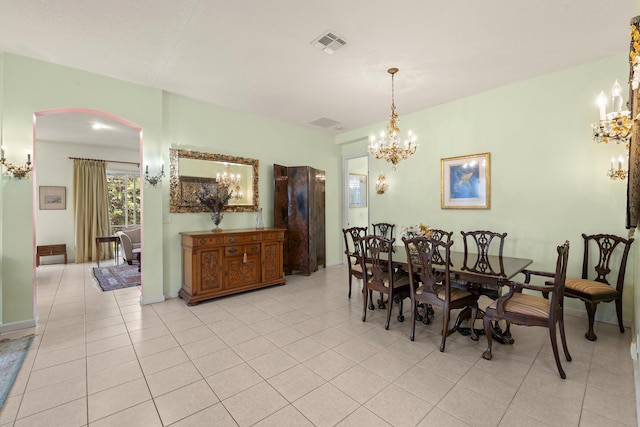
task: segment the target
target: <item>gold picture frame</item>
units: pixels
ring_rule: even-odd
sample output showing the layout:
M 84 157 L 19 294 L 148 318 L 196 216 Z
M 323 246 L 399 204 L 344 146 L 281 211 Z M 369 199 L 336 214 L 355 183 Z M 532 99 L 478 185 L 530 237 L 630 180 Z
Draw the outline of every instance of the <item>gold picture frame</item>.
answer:
M 471 155 L 446 158 L 441 159 L 441 209 L 489 209 L 491 188 L 490 183 L 490 152 Z
M 39 210 L 66 210 L 66 187 L 62 186 L 39 186 Z

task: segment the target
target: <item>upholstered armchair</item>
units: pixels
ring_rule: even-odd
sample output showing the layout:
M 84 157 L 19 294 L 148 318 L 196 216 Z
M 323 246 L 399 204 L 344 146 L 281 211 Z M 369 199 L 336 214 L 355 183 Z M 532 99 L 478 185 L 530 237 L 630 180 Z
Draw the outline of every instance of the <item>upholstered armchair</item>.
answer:
M 141 247 L 141 226 L 132 226 L 134 227 L 125 228 L 122 230 L 117 232 L 116 235 L 120 240 L 120 245 L 123 258 L 130 266 L 133 260 L 138 260 L 132 250 Z

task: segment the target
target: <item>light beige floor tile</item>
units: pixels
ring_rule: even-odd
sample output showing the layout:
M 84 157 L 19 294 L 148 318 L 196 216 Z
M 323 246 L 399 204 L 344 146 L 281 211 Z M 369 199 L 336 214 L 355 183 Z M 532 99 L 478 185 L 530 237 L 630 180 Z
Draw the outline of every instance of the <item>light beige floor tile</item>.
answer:
M 98 371 L 116 367 L 124 363 L 137 360 L 133 345 L 128 346 L 104 352 L 91 356 L 87 358 L 87 371 L 89 375 Z
M 131 381 L 143 377 L 143 373 L 140 367 L 138 360 L 133 360 L 128 362 L 124 362 L 118 365 L 109 368 L 96 371 L 88 374 L 87 386 L 89 394 L 93 394 Z
M 499 427 L 547 427 L 548 425 L 514 408 L 510 407 L 506 412 L 500 422 Z
M 268 379 L 275 375 L 288 369 L 298 364 L 296 360 L 280 349 L 248 361 L 249 365 L 259 373 L 263 378 Z
M 172 424 L 172 427 L 201 427 L 205 426 L 226 427 L 237 427 L 238 425 L 233 419 L 222 403 L 217 403 Z
M 387 387 L 389 383 L 381 377 L 359 365 L 355 365 L 350 369 L 334 378 L 329 382 L 333 385 L 362 405 L 382 390 Z
M 334 425 L 345 418 L 359 407 L 358 403 L 333 385 L 327 383 L 307 394 L 292 404 L 308 419 L 316 426 L 330 426 Z
M 24 418 L 18 419 L 14 425 L 17 427 L 44 426 L 57 424 L 61 426 L 78 427 L 87 425 L 87 399 L 85 397 L 60 405 Z
M 541 392 L 522 385 L 517 393 L 509 408 L 518 411 L 543 423 L 553 426 L 563 427 L 564 426 L 574 426 L 578 425 L 581 409 L 581 401 L 573 402 L 557 398 L 556 396 Z
M 218 398 L 204 380 L 201 380 L 181 388 L 155 398 L 155 403 L 163 423 L 163 425 L 169 425 L 192 415 L 219 402 Z
M 213 336 L 208 338 L 183 345 L 182 347 L 191 360 L 194 360 L 199 358 L 219 351 L 228 348 L 227 344 L 222 341 L 221 339 L 216 336 Z
M 86 349 L 85 344 L 82 344 L 58 350 L 43 352 L 38 352 L 33 365 L 33 370 L 37 370 L 72 361 L 85 358 L 86 356 Z
M 448 357 L 446 352 L 434 351 L 420 361 L 417 365 L 424 369 L 436 374 L 452 382 L 456 382 L 462 378 L 473 366 L 471 363 L 461 361 L 451 357 Z
M 595 386 L 589 386 L 586 391 L 584 400 L 583 409 L 603 415 L 618 422 L 629 425 L 636 425 L 637 421 L 637 417 L 635 403 L 635 393 L 628 397 L 624 397 L 608 394 L 606 390 L 601 389 Z
M 421 422 L 416 427 L 428 427 L 432 426 L 445 427 L 467 427 L 474 424 L 468 424 L 462 421 L 454 416 L 443 411 L 438 408 L 433 408 Z
M 334 351 L 357 363 L 359 363 L 376 353 L 380 349 L 360 339 L 355 338 L 344 342 L 333 348 Z
M 149 400 L 95 421 L 91 422 L 91 427 L 103 427 L 118 426 L 122 427 L 129 426 L 162 427 L 162 423 L 159 416 L 153 401 Z
M 629 424 L 614 420 L 608 417 L 608 413 L 603 414 L 599 414 L 589 410 L 583 409 L 580 419 L 579 427 L 599 427 L 603 426 L 612 427 L 634 427 L 638 424 L 633 423 Z
M 116 325 L 101 328 L 97 328 L 91 331 L 86 331 L 86 339 L 88 343 L 101 340 L 115 336 L 125 334 L 128 332 L 125 324 L 120 319 L 120 323 Z
M 414 366 L 393 382 L 394 384 L 413 394 L 431 404 L 435 405 L 454 387 L 455 383 L 444 378 L 428 370 L 426 370 L 418 366 Z
M 349 359 L 331 350 L 328 350 L 304 362 L 304 365 L 319 375 L 326 380 L 330 380 L 351 368 L 355 363 Z
M 39 388 L 31 392 L 25 393 L 18 412 L 18 418 L 23 418 L 45 410 L 53 408 L 60 405 L 86 397 L 86 381 L 84 377 L 78 377 L 76 378 L 61 382 L 45 387 Z
M 88 408 L 89 422 L 92 422 L 124 410 L 151 399 L 147 385 L 144 379 L 141 378 L 89 395 L 88 400 Z
M 193 361 L 194 364 L 200 372 L 205 378 L 232 367 L 243 363 L 243 360 L 231 349 L 227 348 L 212 354 L 206 355 Z
M 296 408 L 291 405 L 288 405 L 271 415 L 255 424 L 254 427 L 313 427 L 313 424 L 300 413 Z
M 139 361 L 145 375 L 150 375 L 159 371 L 184 363 L 189 361 L 189 358 L 181 347 L 177 347 L 156 353 L 149 356 L 140 358 Z
M 436 406 L 441 410 L 471 425 L 478 426 L 497 426 L 506 411 L 509 401 L 499 401 L 486 392 L 481 394 L 475 392 L 460 385 L 456 385 L 451 390 Z
M 183 387 L 203 379 L 203 377 L 193 364 L 193 363 L 189 361 L 152 374 L 145 377 L 153 398 Z
M 362 426 L 373 427 L 391 427 L 391 425 L 364 407 L 360 407 L 337 424 L 335 426 L 342 427 L 358 427 Z
M 290 402 L 293 402 L 299 398 L 324 384 L 325 380 L 321 377 L 303 365 L 297 365 L 270 378 L 267 382 L 286 399 Z
M 87 343 L 87 355 L 90 356 L 116 349 L 128 346 L 132 344 L 128 334 L 129 333 L 125 333 L 100 340 L 92 342 Z
M 169 329 L 163 324 L 158 324 L 150 327 L 134 330 L 129 332 L 131 340 L 134 344 L 140 342 L 148 340 L 162 336 L 170 334 Z
M 381 350 L 359 364 L 370 370 L 390 382 L 392 382 L 410 369 L 414 365 L 405 360 L 397 358 L 391 353 L 390 353 L 385 350 Z
M 138 358 L 143 358 L 161 352 L 175 348 L 179 346 L 179 344 L 175 338 L 171 335 L 165 335 L 163 336 L 144 341 L 136 343 L 133 345 Z
M 259 337 L 258 333 L 253 330 L 248 326 L 244 325 L 239 327 L 232 330 L 216 333 L 219 338 L 224 341 L 227 345 L 232 346 L 248 341 L 255 338 Z
M 275 350 L 278 348 L 274 343 L 261 336 L 257 337 L 233 346 L 232 349 L 241 357 L 245 360 L 250 360 Z
M 268 318 L 248 325 L 255 331 L 262 336 L 264 336 L 272 332 L 285 328 L 287 325 L 280 321 L 274 318 Z
M 434 406 L 393 384 L 391 384 L 382 390 L 366 403 L 364 407 L 389 423 L 394 426 L 414 426 L 420 422 L 431 410 Z
M 8 395 L 5 399 L 4 403 L 0 409 L 0 426 L 4 427 L 5 425 L 12 426 L 14 421 L 17 416 L 23 396 L 22 394 L 18 394 L 14 396 Z
M 204 324 L 200 324 L 199 326 L 179 331 L 173 331 L 173 335 L 179 344 L 184 346 L 186 344 L 199 341 L 210 338 L 215 336 L 213 332 Z
M 223 404 L 240 427 L 250 426 L 266 418 L 281 409 L 287 406 L 288 402 L 275 390 L 266 382 L 262 382 L 252 387 L 224 400 Z
M 33 391 L 40 388 L 45 387 L 61 382 L 80 377 L 80 378 L 84 379 L 86 375 L 86 359 L 79 359 L 73 361 L 52 366 L 51 367 L 31 372 L 27 382 L 26 391 Z
M 242 363 L 222 371 L 210 376 L 206 377 L 206 381 L 217 395 L 219 399 L 223 400 L 260 383 L 264 380 L 257 372 L 246 363 Z
M 269 333 L 265 337 L 279 347 L 283 347 L 305 337 L 301 332 L 291 327 L 284 327 L 286 328 L 279 329 Z
M 311 334 L 311 338 L 328 348 L 332 348 L 350 339 L 351 336 L 338 329 L 334 327 L 331 327 L 320 331 L 312 335 Z

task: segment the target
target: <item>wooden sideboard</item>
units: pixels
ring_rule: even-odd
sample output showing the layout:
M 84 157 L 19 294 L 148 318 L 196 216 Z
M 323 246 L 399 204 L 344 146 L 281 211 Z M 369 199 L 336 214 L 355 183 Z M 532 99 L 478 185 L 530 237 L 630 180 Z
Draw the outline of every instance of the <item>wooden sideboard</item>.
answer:
M 217 232 L 208 231 L 194 232 L 181 232 L 182 250 L 182 285 L 179 294 L 190 306 L 209 299 L 278 284 L 285 284 L 283 269 L 283 245 L 286 229 L 250 229 L 228 230 Z
M 67 264 L 67 259 L 66 244 L 54 244 L 50 245 L 42 245 L 36 246 L 36 267 L 40 266 L 40 258 L 43 256 L 49 256 L 60 255 L 64 257 L 64 264 Z

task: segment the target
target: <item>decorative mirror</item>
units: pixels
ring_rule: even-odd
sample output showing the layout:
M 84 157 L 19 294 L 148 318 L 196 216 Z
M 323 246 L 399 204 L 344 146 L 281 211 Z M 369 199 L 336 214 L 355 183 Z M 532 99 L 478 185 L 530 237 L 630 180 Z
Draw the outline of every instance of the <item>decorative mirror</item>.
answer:
M 221 176 L 233 176 L 233 181 L 228 190 L 233 193 L 224 212 L 253 212 L 257 210 L 259 205 L 258 190 L 259 160 L 254 159 L 178 149 L 170 149 L 170 213 L 209 212 L 208 208 L 199 204 L 196 197 L 196 193 L 203 186 L 210 188 L 219 184 Z

